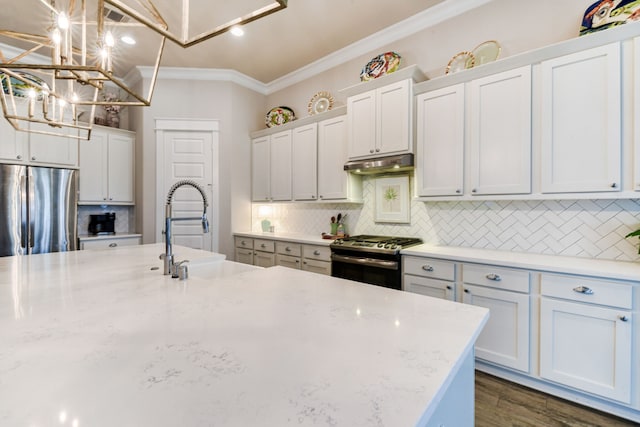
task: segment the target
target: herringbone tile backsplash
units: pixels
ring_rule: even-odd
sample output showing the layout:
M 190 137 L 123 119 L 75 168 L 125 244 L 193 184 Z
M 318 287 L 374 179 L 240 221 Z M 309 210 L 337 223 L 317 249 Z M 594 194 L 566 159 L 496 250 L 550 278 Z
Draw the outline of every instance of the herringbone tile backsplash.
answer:
M 640 227 L 640 200 L 584 200 L 427 202 L 411 201 L 411 224 L 386 224 L 374 222 L 374 177 L 365 177 L 363 182 L 364 204 L 336 204 L 292 203 L 274 204 L 273 224 L 276 232 L 286 232 L 319 235 L 323 232 L 329 232 L 330 217 L 340 212 L 347 215 L 345 222 L 349 234 L 367 234 L 421 237 L 427 243 L 448 246 L 457 246 L 523 252 L 630 261 L 639 259 L 637 238 L 625 239 L 626 234 Z M 257 215 L 259 204 L 253 204 L 253 231 L 260 231 L 260 220 Z

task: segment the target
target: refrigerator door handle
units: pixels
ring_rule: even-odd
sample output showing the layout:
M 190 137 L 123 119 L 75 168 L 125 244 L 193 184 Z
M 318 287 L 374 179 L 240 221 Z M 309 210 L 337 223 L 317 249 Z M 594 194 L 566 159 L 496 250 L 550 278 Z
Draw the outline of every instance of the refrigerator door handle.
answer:
M 35 230 L 35 200 L 35 179 L 34 181 L 33 176 L 30 172 L 29 175 L 28 183 L 29 189 L 28 199 L 29 221 L 29 228 L 28 232 L 29 240 L 29 252 L 31 255 L 31 250 L 34 246 L 35 242 L 34 230 Z
M 21 208 L 20 231 L 21 248 L 26 249 L 28 245 L 29 228 L 27 223 L 28 217 L 27 207 L 28 191 L 27 187 L 28 183 L 27 176 L 21 174 L 20 179 L 20 188 Z

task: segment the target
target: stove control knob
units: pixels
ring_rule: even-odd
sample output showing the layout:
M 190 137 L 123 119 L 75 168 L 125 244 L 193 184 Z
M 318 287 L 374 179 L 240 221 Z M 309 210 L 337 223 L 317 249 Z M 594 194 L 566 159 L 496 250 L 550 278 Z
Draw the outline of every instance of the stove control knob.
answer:
M 384 243 L 378 243 L 377 247 L 378 246 L 380 248 L 381 248 L 385 247 Z
M 345 242 L 341 239 L 338 239 L 334 241 L 334 244 L 342 245 Z
M 389 244 L 385 244 L 384 247 L 385 249 L 389 249 L 391 245 Z
M 392 244 L 391 247 L 391 249 L 395 249 L 399 246 L 396 244 Z

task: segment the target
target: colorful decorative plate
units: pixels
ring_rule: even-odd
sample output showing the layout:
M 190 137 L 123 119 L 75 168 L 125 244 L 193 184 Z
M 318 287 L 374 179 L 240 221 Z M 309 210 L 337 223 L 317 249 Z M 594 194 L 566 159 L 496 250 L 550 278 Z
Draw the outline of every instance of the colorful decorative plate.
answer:
M 579 34 L 580 36 L 594 32 L 624 24 L 628 22 L 640 21 L 640 3 L 636 0 L 599 0 L 587 8 L 584 14 Z
M 330 110 L 333 106 L 334 100 L 331 94 L 325 91 L 322 91 L 317 93 L 313 96 L 309 102 L 308 107 L 308 111 L 310 115 L 322 113 Z
M 463 51 L 453 56 L 448 63 L 444 74 L 449 74 L 457 72 L 467 68 L 472 68 L 475 64 L 475 59 L 472 53 L 467 51 Z
M 368 81 L 393 72 L 399 68 L 400 64 L 401 56 L 394 52 L 386 52 L 375 57 L 365 65 L 360 74 L 361 81 Z
M 265 123 L 267 127 L 272 128 L 270 127 L 281 125 L 295 120 L 295 115 L 294 111 L 290 108 L 285 106 L 273 107 L 267 114 Z
M 33 83 L 33 85 L 28 84 L 17 78 L 2 72 L 0 72 L 0 78 L 2 85 L 3 92 L 9 95 L 9 80 L 14 96 L 17 97 L 21 97 L 25 98 L 29 97 L 30 90 L 34 89 L 38 95 L 36 99 L 41 99 L 41 95 L 39 87 L 47 87 L 46 83 L 38 77 L 31 74 L 19 71 L 13 71 L 13 73 L 21 76 L 26 81 Z

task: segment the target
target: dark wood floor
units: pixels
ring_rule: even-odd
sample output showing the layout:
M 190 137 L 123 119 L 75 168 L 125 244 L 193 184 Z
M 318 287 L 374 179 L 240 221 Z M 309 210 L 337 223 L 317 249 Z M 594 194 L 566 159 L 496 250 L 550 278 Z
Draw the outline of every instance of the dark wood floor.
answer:
M 638 426 L 638 424 L 601 412 L 522 386 L 476 371 L 475 402 L 475 427 L 522 427 L 526 426 L 545 427 L 567 426 L 594 427 L 617 427 Z

